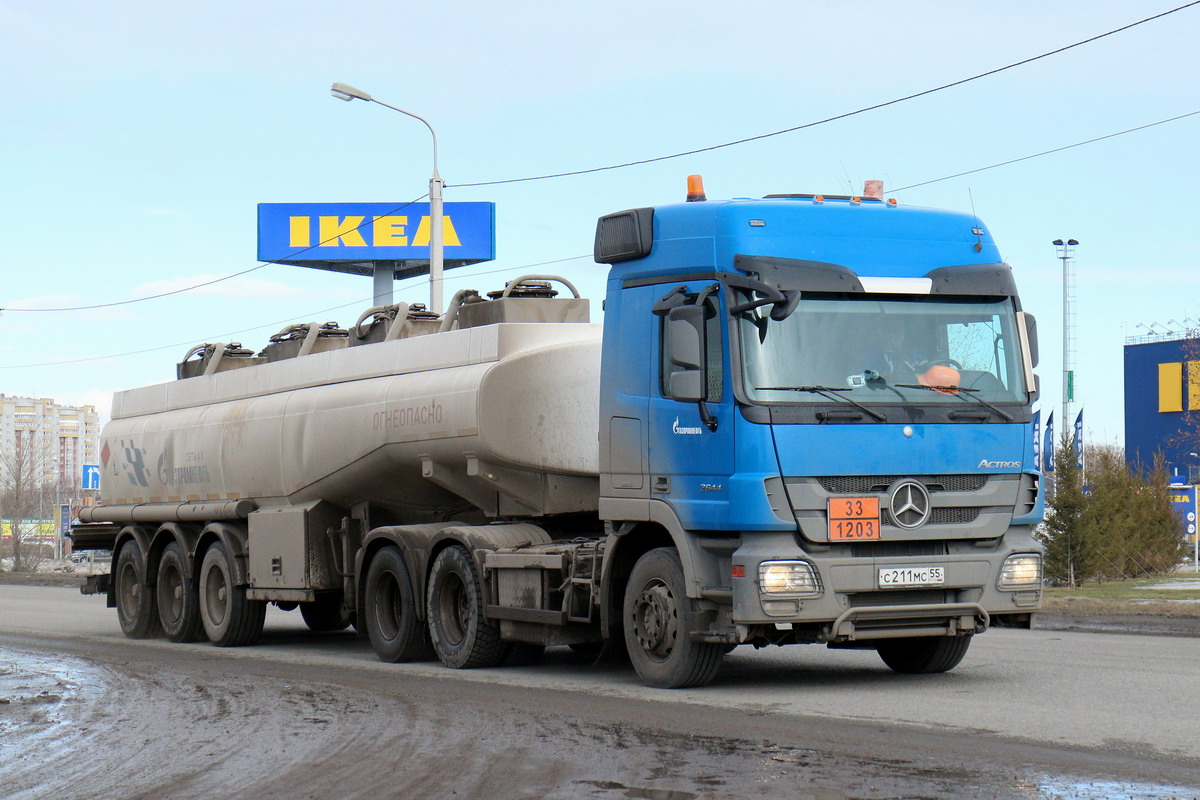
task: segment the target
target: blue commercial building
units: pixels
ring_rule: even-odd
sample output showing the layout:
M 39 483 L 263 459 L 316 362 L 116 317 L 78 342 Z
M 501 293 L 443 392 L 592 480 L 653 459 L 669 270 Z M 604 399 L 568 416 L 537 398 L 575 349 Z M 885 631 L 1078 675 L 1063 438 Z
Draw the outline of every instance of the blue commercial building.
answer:
M 1161 340 L 1147 337 L 1126 344 L 1124 350 L 1125 443 L 1127 462 L 1150 467 L 1157 451 L 1163 454 L 1174 484 L 1200 484 L 1200 456 L 1192 455 L 1200 450 L 1200 438 L 1187 435 L 1200 421 L 1200 359 L 1200 340 L 1183 338 Z

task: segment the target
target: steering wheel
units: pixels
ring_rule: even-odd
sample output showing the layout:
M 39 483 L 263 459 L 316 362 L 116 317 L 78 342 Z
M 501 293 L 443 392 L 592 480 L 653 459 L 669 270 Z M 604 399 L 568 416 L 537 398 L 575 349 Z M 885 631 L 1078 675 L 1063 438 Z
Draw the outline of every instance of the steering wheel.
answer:
M 941 359 L 937 360 L 927 361 L 920 365 L 919 370 L 923 372 L 928 370 L 930 367 L 939 365 L 951 367 L 960 371 L 963 370 L 961 363 L 953 359 Z

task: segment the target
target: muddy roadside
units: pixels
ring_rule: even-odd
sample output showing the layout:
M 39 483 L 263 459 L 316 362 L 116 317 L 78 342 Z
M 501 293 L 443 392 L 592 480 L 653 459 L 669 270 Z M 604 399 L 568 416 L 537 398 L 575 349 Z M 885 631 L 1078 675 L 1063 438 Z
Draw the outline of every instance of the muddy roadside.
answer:
M 1182 601 L 1143 599 L 1099 600 L 1089 598 L 1047 597 L 1042 611 L 1035 616 L 1035 628 L 1043 630 L 1055 630 L 1200 637 L 1200 601 Z M 0 583 L 41 586 L 56 586 L 78 591 L 88 573 L 51 572 L 29 573 L 16 573 L 0 571 Z

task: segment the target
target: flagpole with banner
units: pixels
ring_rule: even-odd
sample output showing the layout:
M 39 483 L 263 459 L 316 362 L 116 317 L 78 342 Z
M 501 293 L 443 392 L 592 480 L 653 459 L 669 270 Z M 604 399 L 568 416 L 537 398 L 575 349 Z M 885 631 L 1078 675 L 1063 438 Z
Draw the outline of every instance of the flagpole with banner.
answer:
M 1081 407 L 1074 424 L 1074 450 L 1077 468 L 1082 475 L 1084 468 L 1083 422 L 1082 421 L 1083 410 Z

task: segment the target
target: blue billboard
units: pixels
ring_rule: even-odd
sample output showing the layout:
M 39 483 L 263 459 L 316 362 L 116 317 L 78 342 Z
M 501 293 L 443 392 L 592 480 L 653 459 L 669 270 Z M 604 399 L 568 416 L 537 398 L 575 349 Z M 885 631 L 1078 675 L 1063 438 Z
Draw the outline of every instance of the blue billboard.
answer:
M 430 246 L 429 203 L 264 203 L 258 205 L 258 260 L 355 273 L 364 273 L 366 266 L 386 262 L 395 263 L 397 278 L 427 272 Z M 443 205 L 444 267 L 449 268 L 495 259 L 494 202 L 454 202 Z

